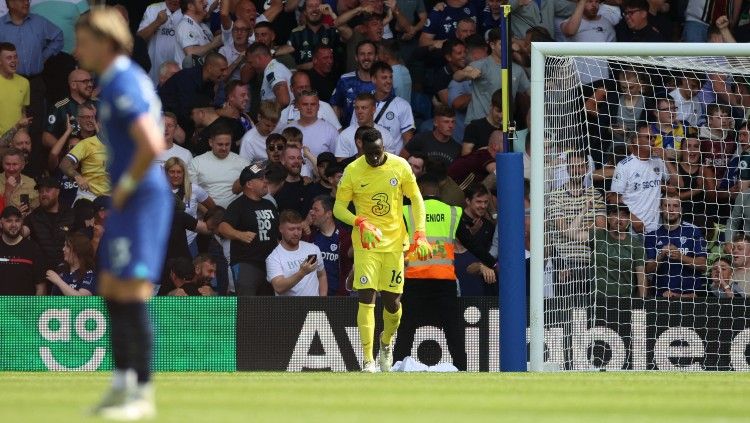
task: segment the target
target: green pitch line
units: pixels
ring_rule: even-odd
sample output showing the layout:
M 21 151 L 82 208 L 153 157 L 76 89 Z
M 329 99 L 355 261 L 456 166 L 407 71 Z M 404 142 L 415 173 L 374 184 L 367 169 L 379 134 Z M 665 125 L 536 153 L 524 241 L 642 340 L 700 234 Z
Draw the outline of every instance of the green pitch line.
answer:
M 159 417 L 157 421 L 186 423 L 193 422 L 375 422 L 537 422 L 639 422 L 747 422 L 750 418 L 746 403 L 750 395 L 750 375 L 737 373 L 621 373 L 481 374 L 453 374 L 267 373 L 161 373 L 156 376 Z M 82 417 L 87 407 L 94 403 L 107 385 L 109 377 L 107 373 L 0 373 L 0 422 L 75 422 L 96 420 Z

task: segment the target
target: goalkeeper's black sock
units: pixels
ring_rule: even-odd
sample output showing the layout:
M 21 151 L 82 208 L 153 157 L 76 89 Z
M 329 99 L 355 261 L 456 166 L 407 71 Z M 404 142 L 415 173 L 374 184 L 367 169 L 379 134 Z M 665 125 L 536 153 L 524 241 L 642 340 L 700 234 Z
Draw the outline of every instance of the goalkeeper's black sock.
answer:
M 126 313 L 130 327 L 130 357 L 132 368 L 136 371 L 138 384 L 144 384 L 149 382 L 151 378 L 151 365 L 153 342 L 153 335 L 148 312 L 147 305 L 142 302 L 130 303 L 126 305 Z

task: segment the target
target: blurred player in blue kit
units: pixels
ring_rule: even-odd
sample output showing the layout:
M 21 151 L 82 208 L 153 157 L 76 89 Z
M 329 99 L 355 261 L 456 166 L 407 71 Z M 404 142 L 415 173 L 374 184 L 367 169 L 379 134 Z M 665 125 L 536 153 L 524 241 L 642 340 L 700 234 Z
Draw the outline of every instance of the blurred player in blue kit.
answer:
M 93 411 L 96 415 L 119 420 L 136 420 L 155 416 L 154 396 L 150 368 L 153 340 L 146 304 L 153 291 L 152 282 L 158 280 L 163 263 L 171 220 L 174 200 L 163 171 L 152 162 L 165 148 L 160 102 L 148 77 L 128 56 L 132 50 L 133 39 L 124 18 L 114 8 L 99 8 L 82 17 L 76 25 L 77 50 L 76 55 L 82 67 L 98 75 L 101 88 L 99 113 L 102 131 L 101 136 L 109 151 L 107 169 L 113 183 L 112 204 L 105 226 L 105 234 L 100 244 L 99 283 L 110 317 L 110 332 L 115 370 L 112 387 Z

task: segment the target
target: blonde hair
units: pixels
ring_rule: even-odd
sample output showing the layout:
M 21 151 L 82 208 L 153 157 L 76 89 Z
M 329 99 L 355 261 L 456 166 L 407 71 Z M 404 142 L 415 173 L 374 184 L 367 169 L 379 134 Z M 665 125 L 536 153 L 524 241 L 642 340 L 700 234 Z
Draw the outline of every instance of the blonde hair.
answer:
M 178 165 L 182 168 L 183 172 L 183 184 L 184 194 L 183 201 L 187 203 L 190 201 L 191 195 L 191 183 L 187 169 L 187 166 L 184 161 L 177 157 L 170 157 L 164 164 L 164 170 L 167 175 L 170 168 L 176 165 Z
M 258 114 L 259 116 L 272 121 L 279 121 L 281 111 L 277 103 L 270 101 L 261 101 L 259 108 Z
M 128 24 L 125 19 L 119 11 L 113 7 L 98 7 L 91 9 L 91 12 L 81 17 L 76 24 L 76 30 L 83 29 L 88 30 L 98 37 L 105 38 L 112 42 L 117 52 L 129 55 L 133 52 L 133 38 L 129 29 Z

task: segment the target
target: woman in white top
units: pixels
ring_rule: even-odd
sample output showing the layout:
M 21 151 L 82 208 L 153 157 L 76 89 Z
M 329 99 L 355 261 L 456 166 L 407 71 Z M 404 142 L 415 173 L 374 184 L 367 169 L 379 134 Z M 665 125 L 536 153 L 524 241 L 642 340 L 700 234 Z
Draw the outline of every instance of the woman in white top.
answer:
M 214 201 L 206 191 L 198 185 L 192 184 L 187 171 L 187 167 L 184 161 L 177 157 L 172 157 L 165 161 L 164 168 L 173 192 L 177 197 L 181 198 L 185 205 L 185 212 L 189 214 L 197 219 L 200 205 L 201 207 L 201 214 L 217 206 Z M 187 239 L 190 250 L 193 256 L 197 255 L 196 233 L 191 231 L 187 231 Z

